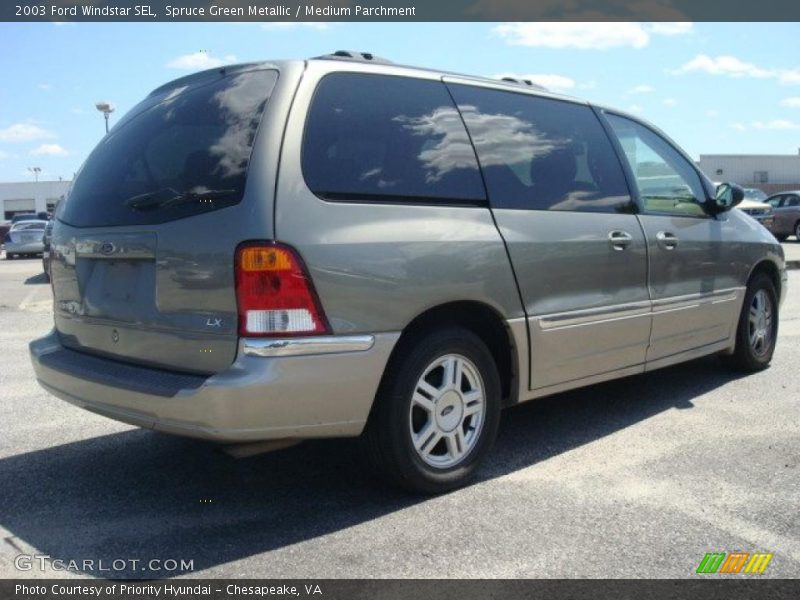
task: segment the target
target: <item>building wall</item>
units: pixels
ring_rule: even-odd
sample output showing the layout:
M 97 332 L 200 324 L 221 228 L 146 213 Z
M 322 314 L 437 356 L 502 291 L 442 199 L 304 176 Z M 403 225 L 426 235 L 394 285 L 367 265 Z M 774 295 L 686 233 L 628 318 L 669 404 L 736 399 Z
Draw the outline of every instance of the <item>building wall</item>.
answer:
M 38 182 L 0 182 L 0 221 L 10 219 L 14 213 L 27 211 L 40 212 L 48 211 L 57 200 L 66 193 L 71 183 L 70 181 L 42 181 Z
M 701 170 L 713 181 L 735 182 L 746 187 L 757 187 L 768 193 L 800 188 L 800 152 L 796 155 L 701 155 L 698 164 Z

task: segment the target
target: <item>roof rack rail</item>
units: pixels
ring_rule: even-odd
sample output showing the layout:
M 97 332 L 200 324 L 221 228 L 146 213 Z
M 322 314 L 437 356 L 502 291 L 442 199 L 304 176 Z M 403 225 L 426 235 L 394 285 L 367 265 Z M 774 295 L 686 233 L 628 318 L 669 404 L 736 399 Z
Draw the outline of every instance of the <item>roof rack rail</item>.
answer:
M 539 84 L 535 83 L 528 79 L 518 79 L 511 77 L 502 77 L 501 81 L 522 85 L 543 91 L 549 91 L 545 87 Z
M 338 50 L 330 54 L 314 57 L 315 59 L 334 60 L 351 61 L 382 64 L 392 64 L 392 62 L 384 58 L 378 57 L 371 53 L 367 52 L 360 52 L 344 50 Z

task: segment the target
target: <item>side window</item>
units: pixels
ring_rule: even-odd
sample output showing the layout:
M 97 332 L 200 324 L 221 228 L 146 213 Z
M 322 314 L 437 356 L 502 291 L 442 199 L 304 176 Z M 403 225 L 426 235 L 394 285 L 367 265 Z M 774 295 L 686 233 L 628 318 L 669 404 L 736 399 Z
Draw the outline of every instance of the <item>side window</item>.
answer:
M 778 195 L 769 198 L 765 202 L 771 205 L 773 208 L 777 208 L 783 205 L 788 204 L 784 200 L 784 196 Z
M 688 161 L 664 139 L 648 128 L 632 120 L 608 113 L 607 118 L 619 140 L 635 178 L 643 204 L 643 208 L 646 213 L 684 216 L 707 216 L 702 205 L 705 201 L 705 193 L 698 174 Z
M 797 207 L 800 206 L 800 197 L 796 196 L 791 196 L 785 204 L 785 206 L 793 207 Z
M 316 91 L 306 122 L 302 154 L 302 168 L 307 185 L 317 195 L 327 199 L 408 202 L 420 201 L 450 203 L 485 201 L 485 193 L 476 159 L 464 126 L 443 82 L 371 74 L 335 73 L 322 78 Z
M 450 84 L 450 89 L 463 116 L 478 155 L 492 206 L 499 208 L 544 210 L 606 212 L 629 212 L 633 207 L 622 169 L 612 145 L 601 124 L 589 106 L 524 94 L 462 85 Z

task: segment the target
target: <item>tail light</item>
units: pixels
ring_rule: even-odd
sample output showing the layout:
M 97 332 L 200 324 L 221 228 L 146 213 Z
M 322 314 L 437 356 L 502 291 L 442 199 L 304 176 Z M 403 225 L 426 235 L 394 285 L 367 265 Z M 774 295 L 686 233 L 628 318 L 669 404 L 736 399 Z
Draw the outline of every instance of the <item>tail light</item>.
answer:
M 289 247 L 278 243 L 264 242 L 240 244 L 236 254 L 236 286 L 239 320 L 239 335 L 244 336 L 297 336 L 329 333 L 329 328 L 312 283 L 299 256 Z

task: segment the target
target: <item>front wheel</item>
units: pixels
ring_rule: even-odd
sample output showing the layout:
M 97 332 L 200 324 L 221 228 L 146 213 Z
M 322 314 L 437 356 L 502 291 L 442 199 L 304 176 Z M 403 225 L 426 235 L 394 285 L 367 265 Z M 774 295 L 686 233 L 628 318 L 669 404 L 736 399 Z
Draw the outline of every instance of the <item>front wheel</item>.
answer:
M 762 273 L 755 276 L 748 286 L 738 324 L 736 336 L 736 345 L 733 355 L 724 358 L 727 363 L 738 370 L 749 372 L 759 371 L 768 367 L 774 352 L 778 330 L 778 305 L 776 291 L 771 279 Z
M 467 483 L 489 452 L 496 436 L 500 416 L 501 394 L 500 378 L 492 355 L 483 341 L 471 331 L 458 327 L 452 327 L 404 341 L 387 369 L 362 439 L 362 446 L 366 459 L 377 472 L 391 483 L 412 491 L 432 494 L 452 490 Z

